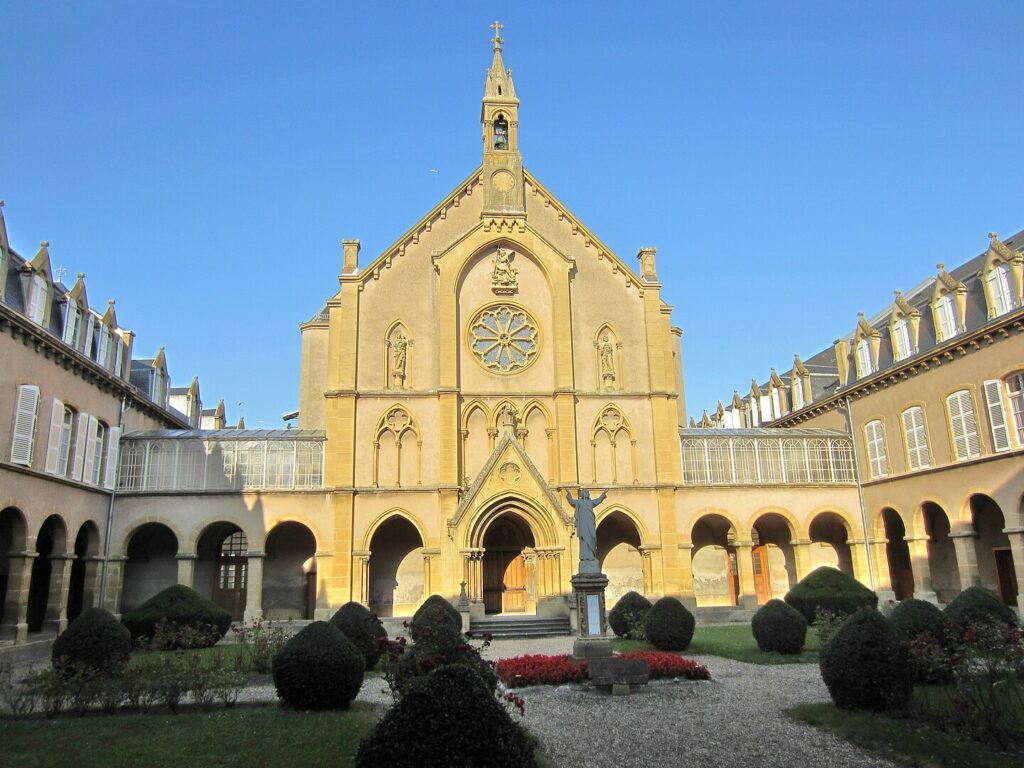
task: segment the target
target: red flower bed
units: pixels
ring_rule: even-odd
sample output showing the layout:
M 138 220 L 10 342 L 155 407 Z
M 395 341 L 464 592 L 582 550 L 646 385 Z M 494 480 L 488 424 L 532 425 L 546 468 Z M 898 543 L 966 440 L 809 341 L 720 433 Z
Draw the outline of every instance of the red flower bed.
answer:
M 558 684 L 572 682 L 580 682 L 587 677 L 587 665 L 585 661 L 578 664 L 569 661 L 568 656 L 564 655 L 526 655 L 498 660 L 496 664 L 496 671 L 502 681 L 510 687 L 518 687 L 542 684 Z
M 710 680 L 710 674 L 707 667 L 699 664 L 692 660 L 683 658 L 672 653 L 652 651 L 637 651 L 617 654 L 623 659 L 642 659 L 648 662 L 650 674 L 650 679 L 669 677 L 680 677 L 695 680 Z

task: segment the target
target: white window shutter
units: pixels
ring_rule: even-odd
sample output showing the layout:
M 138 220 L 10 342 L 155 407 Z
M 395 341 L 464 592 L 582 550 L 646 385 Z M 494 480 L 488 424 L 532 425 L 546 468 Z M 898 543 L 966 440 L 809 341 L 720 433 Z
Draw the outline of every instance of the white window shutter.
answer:
M 1001 382 L 997 380 L 988 380 L 983 383 L 993 438 L 994 451 L 1005 451 L 1011 447 L 1011 443 L 1001 391 Z
M 55 398 L 52 405 L 51 419 L 44 471 L 50 474 L 55 474 L 58 467 L 64 415 L 64 404 L 59 400 Z
M 72 479 L 77 480 L 81 480 L 82 476 L 87 443 L 88 443 L 87 437 L 89 418 L 88 414 L 80 413 L 77 418 L 76 431 L 76 439 Z
M 84 330 L 84 342 L 80 350 L 87 356 L 91 356 L 91 347 L 94 330 L 94 324 L 93 319 L 89 311 L 85 311 L 83 316 Z
M 95 463 L 97 459 L 96 448 L 94 437 L 97 425 L 97 421 L 95 417 L 88 415 L 85 433 L 86 440 L 83 473 L 81 478 L 84 483 L 91 483 L 95 468 Z
M 107 437 L 107 461 L 103 483 L 104 489 L 113 490 L 115 486 L 119 464 L 119 441 L 122 429 L 117 427 L 113 427 L 108 430 Z
M 39 397 L 39 387 L 35 385 L 21 385 L 18 389 L 15 420 L 11 452 L 11 462 L 27 466 L 31 465 L 35 433 L 35 426 Z

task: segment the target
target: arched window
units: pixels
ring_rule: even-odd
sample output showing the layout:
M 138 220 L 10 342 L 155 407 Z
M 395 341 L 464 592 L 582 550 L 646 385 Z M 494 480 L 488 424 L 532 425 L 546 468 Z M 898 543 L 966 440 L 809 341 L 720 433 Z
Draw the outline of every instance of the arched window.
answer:
M 493 137 L 494 149 L 499 150 L 507 150 L 509 147 L 508 124 L 503 114 L 499 114 L 494 122 L 494 132 Z
M 915 470 L 929 467 L 931 462 L 924 416 L 923 407 L 916 406 L 907 409 L 902 414 L 902 419 L 909 469 Z
M 884 435 L 884 426 L 880 420 L 872 420 L 865 425 L 865 431 L 869 458 L 871 477 L 875 478 L 886 477 L 889 473 L 888 461 Z

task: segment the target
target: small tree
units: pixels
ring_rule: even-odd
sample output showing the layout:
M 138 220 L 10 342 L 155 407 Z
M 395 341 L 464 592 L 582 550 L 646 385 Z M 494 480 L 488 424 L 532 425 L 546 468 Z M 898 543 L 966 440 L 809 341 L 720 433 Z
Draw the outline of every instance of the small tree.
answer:
M 346 636 L 364 656 L 366 670 L 372 669 L 376 664 L 380 656 L 380 639 L 387 637 L 387 633 L 378 617 L 361 604 L 351 601 L 340 607 L 331 618 L 330 622 Z
M 310 624 L 290 639 L 274 658 L 272 671 L 274 683 L 279 697 L 287 703 L 299 709 L 346 709 L 360 690 L 364 675 L 364 657 L 336 627 L 327 622 L 317 621 Z
M 654 603 L 644 619 L 644 631 L 648 641 L 660 650 L 673 651 L 685 650 L 691 642 L 695 628 L 695 620 L 692 614 L 678 599 L 671 597 L 663 597 Z
M 907 662 L 901 638 L 888 620 L 875 610 L 865 608 L 858 611 L 849 618 L 820 652 L 820 666 L 822 677 L 836 706 L 850 710 L 905 710 L 909 703 L 912 689 L 912 668 Z
M 103 675 L 115 675 L 121 671 L 129 659 L 132 644 L 130 631 L 110 613 L 100 608 L 88 608 L 79 615 L 53 643 L 52 656 L 54 667 L 59 670 L 83 666 Z
M 608 624 L 617 636 L 635 639 L 643 639 L 643 621 L 652 604 L 646 597 L 634 591 L 629 591 L 618 600 L 607 616 Z
M 781 600 L 773 599 L 761 607 L 752 618 L 751 629 L 758 646 L 762 651 L 789 654 L 799 653 L 804 647 L 808 623 L 801 613 Z
M 814 570 L 794 586 L 785 597 L 785 602 L 801 612 L 809 623 L 813 623 L 819 609 L 848 616 L 863 607 L 876 608 L 878 599 L 876 594 L 852 577 L 835 568 L 823 566 Z

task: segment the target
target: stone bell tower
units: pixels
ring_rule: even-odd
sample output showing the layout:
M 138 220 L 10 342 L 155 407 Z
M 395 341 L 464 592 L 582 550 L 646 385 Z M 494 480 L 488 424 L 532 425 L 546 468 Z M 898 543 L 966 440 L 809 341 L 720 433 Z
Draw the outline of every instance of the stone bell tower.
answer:
M 502 55 L 501 23 L 496 21 L 491 26 L 495 32 L 493 42 L 493 61 L 487 72 L 481 114 L 483 145 L 484 214 L 525 215 L 523 169 L 518 143 L 518 117 L 519 101 L 516 95 L 511 71 L 505 68 Z

